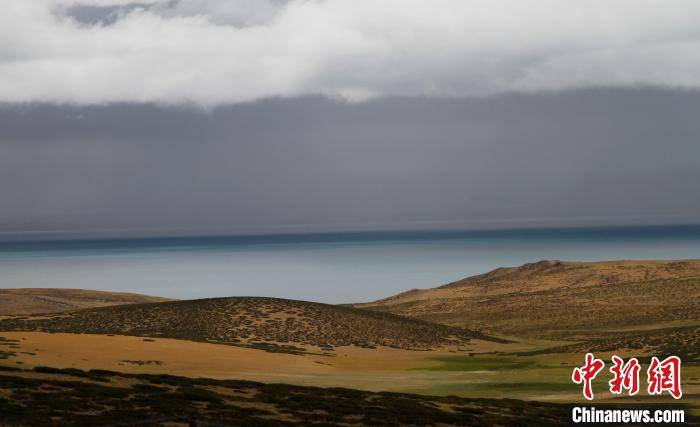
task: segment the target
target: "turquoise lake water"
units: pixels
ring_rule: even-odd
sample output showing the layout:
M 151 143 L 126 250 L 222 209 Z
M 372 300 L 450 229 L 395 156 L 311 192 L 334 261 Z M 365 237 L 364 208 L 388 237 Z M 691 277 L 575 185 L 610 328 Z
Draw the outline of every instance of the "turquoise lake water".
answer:
M 670 226 L 666 227 L 637 227 L 485 231 L 473 232 L 448 231 L 434 232 L 349 233 L 298 235 L 45 242 L 0 243 L 0 287 L 65 287 L 134 292 L 179 298 L 250 295 L 279 297 L 337 303 L 368 301 L 388 296 L 408 289 L 434 287 L 471 275 L 483 273 L 500 266 L 513 266 L 545 259 L 588 261 L 615 259 L 675 259 L 700 258 L 700 226 Z

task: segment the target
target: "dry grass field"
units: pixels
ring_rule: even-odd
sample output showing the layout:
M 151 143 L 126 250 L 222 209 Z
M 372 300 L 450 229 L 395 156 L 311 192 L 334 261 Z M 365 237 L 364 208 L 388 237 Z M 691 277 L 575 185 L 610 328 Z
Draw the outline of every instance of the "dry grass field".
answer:
M 513 336 L 576 340 L 607 337 L 610 330 L 625 328 L 638 329 L 671 323 L 681 326 L 700 321 L 700 261 L 621 261 L 594 263 L 578 263 L 554 261 L 543 261 L 514 268 L 502 268 L 483 275 L 472 277 L 434 289 L 412 291 L 383 300 L 358 306 L 456 326 L 465 326 L 485 332 Z
M 330 387 L 344 386 L 377 391 L 423 390 L 427 392 L 446 378 L 460 373 L 449 372 L 435 374 L 421 369 L 440 366 L 435 357 L 497 351 L 505 352 L 516 351 L 521 348 L 514 344 L 500 344 L 476 339 L 464 345 L 430 351 L 414 351 L 388 347 L 366 348 L 354 346 L 336 347 L 333 352 L 320 353 L 308 352 L 304 354 L 266 351 L 261 349 L 175 339 L 109 335 L 30 332 L 1 332 L 0 350 L 9 353 L 0 365 L 23 367 L 50 366 L 63 368 L 104 369 L 133 373 L 163 373 L 193 377 L 204 377 L 222 379 L 241 379 L 269 382 L 279 382 Z
M 314 353 L 296 354 L 271 352 L 259 349 L 173 339 L 122 336 L 30 332 L 3 332 L 0 341 L 0 351 L 6 355 L 0 366 L 29 368 L 40 366 L 87 369 L 105 369 L 131 373 L 158 373 L 224 379 L 241 379 L 329 387 L 347 387 L 377 391 L 390 391 L 440 395 L 456 395 L 468 397 L 490 397 L 572 402 L 580 400 L 580 389 L 570 381 L 571 369 L 582 362 L 582 351 L 593 349 L 599 357 L 606 359 L 613 353 L 625 356 L 637 356 L 646 364 L 650 353 L 660 355 L 652 349 L 631 350 L 616 346 L 591 348 L 572 343 L 528 340 L 504 344 L 476 339 L 465 345 L 430 351 L 416 351 L 382 347 L 372 349 L 353 346 L 336 347 L 332 353 Z M 700 394 L 700 364 L 684 359 L 683 384 L 687 403 L 697 405 Z M 607 399 L 620 399 L 607 393 Z
M 538 262 L 525 264 L 518 267 L 503 267 L 484 274 L 468 277 L 436 288 L 419 290 L 415 289 L 372 303 L 358 305 L 369 306 L 394 305 L 413 301 L 437 299 L 447 299 L 476 296 L 489 296 L 518 293 L 529 293 L 562 288 L 570 289 L 643 282 L 662 279 L 700 278 L 700 260 L 658 261 L 654 260 L 636 261 L 623 260 L 596 262 L 573 262 L 554 260 L 543 260 Z

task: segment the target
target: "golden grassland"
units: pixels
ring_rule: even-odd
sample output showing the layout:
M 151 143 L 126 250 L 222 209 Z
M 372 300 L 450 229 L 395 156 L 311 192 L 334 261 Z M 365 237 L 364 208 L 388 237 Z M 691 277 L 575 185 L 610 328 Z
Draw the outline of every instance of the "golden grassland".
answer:
M 700 263 L 696 261 L 643 262 L 639 261 L 622 261 L 598 263 L 575 263 L 555 261 L 545 261 L 514 268 L 498 269 L 484 275 L 469 278 L 438 288 L 404 294 L 360 306 L 454 326 L 466 326 L 487 333 L 553 339 L 577 340 L 610 337 L 610 331 L 624 329 L 631 331 L 647 328 L 658 329 L 663 322 L 678 326 L 700 322 L 700 276 L 696 277 Z
M 545 260 L 526 264 L 518 267 L 503 267 L 484 274 L 469 277 L 431 289 L 415 289 L 381 300 L 355 306 L 390 306 L 415 301 L 460 298 L 478 296 L 489 296 L 538 292 L 564 288 L 571 289 L 645 282 L 664 279 L 677 279 L 700 278 L 700 260 L 679 260 L 667 261 L 645 260 L 625 260 L 594 262 L 574 262 L 554 260 Z
M 31 332 L 3 332 L 0 349 L 12 354 L 0 362 L 2 366 L 28 368 L 50 366 L 59 368 L 104 369 L 128 373 L 156 373 L 220 379 L 239 379 L 327 387 L 347 387 L 375 391 L 389 391 L 428 394 L 572 402 L 580 400 L 580 388 L 570 381 L 571 370 L 582 363 L 582 354 L 576 351 L 551 353 L 549 349 L 560 343 L 524 342 L 505 344 L 476 340 L 466 346 L 429 351 L 415 351 L 384 347 L 371 349 L 352 346 L 336 348 L 332 355 L 275 353 L 257 349 L 163 338 Z M 683 385 L 687 403 L 698 404 L 697 398 L 700 394 L 700 366 L 691 364 L 683 367 Z M 640 357 L 645 364 L 647 352 L 628 351 L 596 351 L 597 356 L 609 361 L 610 354 Z M 602 387 L 599 399 L 630 400 L 625 398 L 617 398 L 604 391 L 606 381 L 599 381 Z M 659 397 L 650 398 L 641 395 L 632 401 L 664 401 Z

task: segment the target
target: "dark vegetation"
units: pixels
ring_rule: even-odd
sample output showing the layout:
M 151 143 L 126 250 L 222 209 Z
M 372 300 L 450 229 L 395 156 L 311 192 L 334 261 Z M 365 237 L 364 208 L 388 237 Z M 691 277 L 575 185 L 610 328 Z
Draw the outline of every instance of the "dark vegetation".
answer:
M 250 347 L 266 350 L 300 354 L 306 351 L 302 346 L 314 346 L 329 352 L 333 347 L 351 345 L 371 348 L 383 346 L 415 350 L 427 350 L 451 344 L 464 344 L 474 337 L 487 338 L 482 335 L 467 330 L 379 312 L 324 304 L 272 298 L 238 297 L 128 305 L 87 309 L 50 316 L 17 316 L 0 320 L 0 331 L 31 331 L 127 335 L 149 337 L 163 337 Z
M 94 426 L 101 425 L 243 425 L 266 426 L 301 425 L 370 425 L 374 426 L 397 425 L 459 425 L 482 426 L 502 425 L 539 426 L 568 424 L 570 420 L 570 405 L 533 402 L 506 399 L 473 399 L 392 393 L 377 393 L 341 388 L 320 388 L 228 380 L 195 379 L 165 375 L 129 375 L 106 371 L 86 371 L 37 367 L 34 371 L 25 371 L 14 368 L 0 368 L 0 397 L 0 420 L 1 425 L 59 426 L 74 425 Z M 688 425 L 697 421 L 690 418 Z
M 122 364 L 126 364 L 142 366 L 162 366 L 164 362 L 157 360 L 131 360 L 127 359 L 125 360 L 121 360 Z
M 11 357 L 16 356 L 16 352 L 8 349 L 16 349 L 20 348 L 17 340 L 8 339 L 0 336 L 0 360 L 7 359 Z
M 549 353 L 575 353 L 598 352 L 610 352 L 622 350 L 638 350 L 646 354 L 663 358 L 674 355 L 680 357 L 684 365 L 700 365 L 700 326 L 689 327 L 667 328 L 642 332 L 610 333 L 607 337 L 590 340 L 580 343 L 520 354 L 527 355 Z M 643 362 L 650 357 L 641 357 Z

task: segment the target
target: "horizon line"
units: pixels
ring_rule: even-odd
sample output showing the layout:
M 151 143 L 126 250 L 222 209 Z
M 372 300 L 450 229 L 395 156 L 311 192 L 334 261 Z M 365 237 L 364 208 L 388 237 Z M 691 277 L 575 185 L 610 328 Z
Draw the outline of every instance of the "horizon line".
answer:
M 95 235 L 70 238 L 45 238 L 53 232 L 46 233 L 42 236 L 35 234 L 33 238 L 13 240 L 3 240 L 4 234 L 0 232 L 0 245 L 58 243 L 92 243 L 116 241 L 159 241 L 164 243 L 170 241 L 194 241 L 203 239 L 214 240 L 232 240 L 236 239 L 247 240 L 261 239 L 265 240 L 276 239 L 294 240 L 294 238 L 321 236 L 341 236 L 392 237 L 403 236 L 408 239 L 425 235 L 430 235 L 448 238 L 452 235 L 456 237 L 464 237 L 470 235 L 521 233 L 554 232 L 607 232 L 617 230 L 637 230 L 684 229 L 684 230 L 697 228 L 700 233 L 700 222 L 691 222 L 687 223 L 661 224 L 637 224 L 554 226 L 509 227 L 488 228 L 416 229 L 339 230 L 317 231 L 296 231 L 272 233 L 261 233 L 231 234 L 227 233 L 209 234 L 154 235 L 146 236 L 101 236 Z

